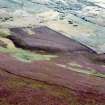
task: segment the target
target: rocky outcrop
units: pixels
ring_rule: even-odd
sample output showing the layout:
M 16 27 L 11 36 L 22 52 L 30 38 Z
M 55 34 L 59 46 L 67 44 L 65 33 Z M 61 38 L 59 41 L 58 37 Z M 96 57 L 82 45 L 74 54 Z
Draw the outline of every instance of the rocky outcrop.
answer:
M 15 28 L 11 28 L 10 30 L 12 34 L 12 35 L 9 36 L 9 37 L 16 45 L 21 47 L 24 48 L 32 50 L 43 50 L 55 52 L 57 51 L 60 52 L 60 51 L 65 52 L 83 51 L 93 52 L 92 50 L 87 47 L 86 47 L 78 42 L 75 41 L 69 38 L 68 38 L 61 34 L 55 31 L 50 29 L 47 27 L 37 27 L 39 28 L 35 28 L 29 29 L 34 32 L 32 33 L 34 34 L 30 35 L 25 31 L 24 30 L 26 29 Z

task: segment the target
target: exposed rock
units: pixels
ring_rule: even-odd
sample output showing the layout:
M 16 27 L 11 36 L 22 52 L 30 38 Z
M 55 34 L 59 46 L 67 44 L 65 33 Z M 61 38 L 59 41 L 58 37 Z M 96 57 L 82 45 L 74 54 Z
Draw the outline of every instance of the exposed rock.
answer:
M 2 47 L 6 48 L 7 46 L 7 44 L 6 44 L 2 41 L 0 39 L 0 47 Z
M 68 35 L 71 39 L 71 32 L 72 34 L 72 39 L 76 40 L 79 42 L 92 49 L 96 52 L 100 54 L 105 53 L 105 46 L 104 48 L 105 42 L 104 38 L 105 30 L 105 21 L 104 23 L 105 17 L 105 2 L 101 0 L 92 0 L 94 1 L 88 0 L 42 0 L 44 1 L 36 0 L 30 0 L 32 1 L 26 0 L 22 0 L 24 1 L 18 0 L 14 0 L 10 1 L 6 0 L 4 1 L 0 1 L 1 9 L 4 11 L 2 15 L 4 16 L 5 12 L 7 14 L 9 13 L 13 17 L 13 21 L 8 20 L 8 17 L 6 17 L 6 20 L 8 21 L 1 22 L 0 26 L 5 27 L 25 27 L 29 26 L 31 27 L 35 25 L 46 25 L 46 22 L 48 22 L 47 26 L 49 26 L 53 28 L 51 29 L 56 29 L 60 28 L 59 31 L 60 32 L 64 31 L 65 29 L 66 35 Z M 54 23 L 59 23 L 59 19 L 60 20 L 62 21 L 59 26 L 56 24 Z M 73 24 L 69 24 L 71 20 L 72 22 L 73 20 Z M 63 20 L 67 20 L 63 22 L 66 24 L 63 24 L 62 25 Z
M 64 51 L 68 52 L 79 51 L 84 51 L 93 52 L 92 50 L 87 47 L 86 47 L 78 42 L 75 41 L 69 38 L 68 38 L 61 34 L 46 27 L 41 27 L 37 28 L 34 28 L 30 30 L 34 31 L 34 34 L 30 35 L 25 31 L 23 30 L 25 29 L 17 28 L 11 28 L 10 30 L 12 33 L 13 34 L 8 37 L 18 46 L 23 47 L 21 48 L 26 48 L 32 50 L 43 50 L 55 52 L 58 51 Z
M 0 38 L 0 46 L 6 48 L 12 49 L 15 48 L 15 47 L 12 41 L 6 38 Z

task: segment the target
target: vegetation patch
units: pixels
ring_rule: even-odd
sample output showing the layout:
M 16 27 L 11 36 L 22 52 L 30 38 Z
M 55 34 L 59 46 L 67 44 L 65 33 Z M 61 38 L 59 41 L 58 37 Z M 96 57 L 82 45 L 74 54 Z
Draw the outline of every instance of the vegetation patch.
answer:
M 0 47 L 0 52 L 4 53 L 8 53 L 12 56 L 21 61 L 26 62 L 36 61 L 47 60 L 52 60 L 50 59 L 55 58 L 58 56 L 54 55 L 46 55 L 35 53 L 33 53 L 29 51 L 18 48 L 12 48 L 12 49 Z
M 51 55 L 45 55 L 34 53 L 30 53 L 32 52 L 20 50 L 19 52 L 17 51 L 14 56 L 15 57 L 19 60 L 26 62 L 36 61 L 45 60 L 51 60 L 51 58 L 55 58 L 57 56 Z
M 2 101 L 2 99 L 0 99 L 0 105 L 11 105 L 7 102 L 5 101 L 7 100 Z
M 51 58 L 54 58 L 58 56 L 54 55 L 44 54 L 34 53 L 30 51 L 19 48 L 16 48 L 12 41 L 6 38 L 2 37 L 0 37 L 0 52 L 5 53 L 7 53 L 14 57 L 18 60 L 25 62 L 37 61 L 46 60 L 51 60 Z
M 0 29 L 0 37 L 8 37 L 10 35 L 10 31 L 7 29 Z
M 71 63 L 70 65 L 70 63 L 65 65 L 61 64 L 56 64 L 56 65 L 70 70 L 76 72 L 84 74 L 98 77 L 103 78 L 105 78 L 105 73 L 102 73 L 95 70 L 91 68 L 85 68 L 78 64 Z

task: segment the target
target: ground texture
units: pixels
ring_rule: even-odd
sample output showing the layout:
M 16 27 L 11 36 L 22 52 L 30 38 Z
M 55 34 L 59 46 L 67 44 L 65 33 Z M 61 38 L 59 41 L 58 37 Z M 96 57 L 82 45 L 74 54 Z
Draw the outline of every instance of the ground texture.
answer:
M 105 58 L 105 54 L 98 54 L 89 48 L 71 39 L 69 39 L 61 34 L 50 29 L 46 27 L 40 27 L 36 28 L 28 28 L 32 31 L 32 35 L 28 33 L 26 28 L 10 28 L 11 35 L 5 35 L 3 33 L 0 39 L 0 105 L 105 105 L 105 61 L 104 63 Z

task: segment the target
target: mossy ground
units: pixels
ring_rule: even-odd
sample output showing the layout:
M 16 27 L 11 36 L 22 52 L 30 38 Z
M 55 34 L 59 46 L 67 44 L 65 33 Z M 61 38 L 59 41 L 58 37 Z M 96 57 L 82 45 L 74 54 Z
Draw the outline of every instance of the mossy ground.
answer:
M 0 47 L 0 52 L 5 53 L 7 53 L 14 57 L 18 60 L 25 62 L 37 61 L 50 60 L 51 58 L 55 58 L 58 56 L 54 55 L 50 55 L 46 54 L 46 55 L 43 54 L 33 53 L 29 51 L 18 48 L 9 49 L 7 48 Z
M 10 34 L 10 33 L 9 29 L 1 28 L 0 29 L 0 37 L 5 37 L 5 38 L 9 36 Z
M 55 64 L 58 66 L 64 68 L 66 68 L 75 72 L 81 73 L 87 75 L 94 76 L 102 78 L 105 78 L 105 73 L 98 72 L 98 71 L 89 67 L 87 69 L 83 67 L 83 66 L 76 63 L 69 63 L 64 65 L 60 64 Z

